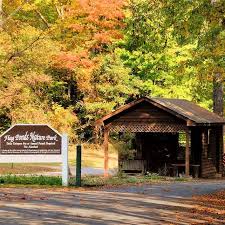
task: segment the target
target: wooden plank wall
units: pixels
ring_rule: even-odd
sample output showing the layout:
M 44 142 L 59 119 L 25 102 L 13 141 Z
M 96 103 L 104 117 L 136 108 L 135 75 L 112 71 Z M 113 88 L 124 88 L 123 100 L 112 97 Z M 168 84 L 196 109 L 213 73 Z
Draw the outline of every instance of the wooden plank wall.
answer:
M 224 175 L 223 159 L 224 150 L 224 146 L 223 131 L 223 126 L 219 126 L 221 127 L 218 127 L 216 133 L 217 131 L 218 150 L 217 153 L 218 171 L 218 172 Z
M 151 123 L 155 123 L 160 122 L 158 123 L 169 122 L 179 124 L 186 124 L 186 121 L 180 119 L 161 109 L 157 107 L 146 102 L 142 102 L 131 109 L 129 109 L 124 112 L 122 112 L 119 116 L 112 118 L 114 119 L 109 118 L 109 120 L 104 123 L 107 124 L 113 121 L 113 122 L 118 123 L 122 123 L 126 124 L 128 122 L 132 122 Z
M 204 129 L 203 131 L 202 129 L 202 146 L 201 163 L 201 176 L 204 178 L 210 178 L 215 176 L 216 174 L 216 168 L 214 164 L 210 158 L 209 160 L 208 154 L 209 150 L 208 152 L 208 129 Z
M 216 176 L 216 174 L 222 174 L 223 167 L 222 165 L 223 145 L 223 133 L 222 126 L 218 126 L 220 127 L 211 127 L 210 129 L 210 133 L 206 128 L 202 130 L 202 143 L 201 164 L 201 175 L 202 177 L 211 178 Z M 208 141 L 208 137 L 209 139 L 209 144 Z M 209 137 L 207 136 L 210 135 Z

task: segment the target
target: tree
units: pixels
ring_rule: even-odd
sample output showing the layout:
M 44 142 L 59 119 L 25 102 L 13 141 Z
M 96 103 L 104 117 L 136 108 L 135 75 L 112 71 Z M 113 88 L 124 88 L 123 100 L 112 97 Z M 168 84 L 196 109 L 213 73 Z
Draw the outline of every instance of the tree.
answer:
M 58 54 L 60 50 L 60 45 L 52 36 L 52 28 L 43 26 L 44 22 L 34 10 L 42 11 L 34 2 L 29 5 L 19 3 L 14 5 L 10 2 L 4 1 L 4 14 L 5 16 L 3 29 L 0 34 L 0 94 L 1 92 L 0 104 L 1 126 L 6 127 L 13 123 L 47 123 L 51 122 L 54 127 L 60 131 L 69 133 L 72 140 L 76 137 L 73 131 L 73 126 L 79 123 L 76 115 L 71 107 L 64 108 L 57 102 L 53 102 L 50 95 L 51 89 L 55 84 L 53 79 L 49 71 L 51 64 L 54 55 Z M 34 19 L 40 19 L 38 24 L 33 22 Z
M 55 59 L 55 67 L 61 69 L 66 69 L 68 72 L 69 82 L 76 82 L 79 90 L 80 91 L 86 94 L 91 92 L 91 86 L 90 81 L 92 72 L 98 65 L 101 61 L 102 55 L 110 53 L 110 47 L 114 40 L 122 38 L 120 30 L 123 26 L 122 19 L 125 17 L 122 10 L 123 6 L 123 1 L 108 0 L 106 1 L 94 0 L 92 1 L 84 0 L 82 1 L 76 1 L 65 7 L 64 19 L 62 20 L 58 30 L 57 29 L 58 35 L 56 38 L 62 43 L 64 47 L 60 54 Z
M 99 95 L 97 93 L 96 88 L 101 80 L 96 81 L 95 77 L 103 67 L 106 58 L 113 54 L 114 49 L 114 45 L 122 36 L 121 30 L 124 26 L 123 20 L 124 16 L 123 9 L 124 5 L 124 1 L 109 0 L 105 1 L 96 0 L 90 1 L 85 0 L 81 1 L 76 1 L 69 5 L 66 5 L 64 9 L 64 18 L 60 21 L 60 25 L 55 29 L 56 39 L 62 44 L 63 48 L 60 54 L 55 55 L 52 70 L 53 77 L 64 82 L 65 87 L 68 91 L 70 100 L 66 103 L 75 105 L 76 111 L 79 115 L 81 121 L 88 124 L 96 118 L 96 114 L 95 110 L 89 110 L 91 105 L 92 108 L 96 105 L 95 109 L 98 111 L 97 106 L 101 107 L 103 104 L 99 102 Z M 111 109 L 120 102 L 108 103 L 104 102 L 105 105 L 111 105 L 109 108 Z M 61 100 L 65 102 L 62 98 Z
M 225 31 L 224 32 L 225 24 L 224 14 L 225 4 L 225 0 L 212 0 L 193 1 L 181 0 L 177 5 L 177 1 L 172 0 L 168 1 L 162 1 L 164 14 L 167 18 L 166 22 L 166 26 L 173 28 L 173 35 L 180 45 L 185 45 L 188 43 L 194 43 L 196 46 L 195 50 L 192 55 L 192 66 L 196 66 L 198 72 L 198 76 L 210 81 L 214 80 L 214 111 L 221 115 L 223 110 L 222 103 L 223 105 L 222 87 L 223 77 L 225 65 L 224 60 L 225 50 L 225 37 L 224 39 Z
M 196 100 L 197 98 L 194 94 L 194 89 L 200 89 L 196 78 L 190 75 L 195 73 L 195 69 L 188 64 L 192 57 L 191 52 L 195 47 L 194 43 L 181 46 L 178 44 L 173 36 L 171 27 L 166 25 L 166 19 L 162 8 L 162 4 L 160 1 L 138 0 L 131 1 L 127 10 L 126 25 L 127 23 L 126 29 L 124 29 L 124 38 L 119 45 L 120 50 L 119 53 L 124 65 L 131 70 L 130 75 L 140 78 L 145 84 L 141 94 L 147 95 L 165 97 L 185 98 L 191 100 Z

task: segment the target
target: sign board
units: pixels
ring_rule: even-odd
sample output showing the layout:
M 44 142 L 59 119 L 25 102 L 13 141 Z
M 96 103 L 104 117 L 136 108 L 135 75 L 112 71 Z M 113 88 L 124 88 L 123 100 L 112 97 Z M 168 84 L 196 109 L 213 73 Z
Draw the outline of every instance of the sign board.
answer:
M 31 162 L 61 162 L 62 137 L 59 133 L 47 125 L 31 124 L 18 124 L 13 126 L 1 135 L 0 140 L 0 162 Z
M 0 138 L 0 154 L 4 155 L 23 154 L 57 154 L 61 154 L 61 136 L 55 131 L 47 125 L 15 125 L 3 134 Z
M 16 124 L 10 128 L 0 136 L 0 163 L 30 163 L 53 162 L 62 162 L 62 186 L 68 186 L 69 177 L 68 174 L 68 138 L 66 134 L 62 135 L 62 136 L 56 131 L 47 125 L 35 124 Z

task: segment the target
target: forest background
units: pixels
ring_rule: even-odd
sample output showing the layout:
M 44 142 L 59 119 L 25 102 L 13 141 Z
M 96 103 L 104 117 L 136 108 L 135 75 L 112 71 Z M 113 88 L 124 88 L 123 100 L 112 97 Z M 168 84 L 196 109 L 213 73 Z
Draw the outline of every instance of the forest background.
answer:
M 92 135 L 91 127 L 96 119 L 126 103 L 143 96 L 153 97 L 182 98 L 192 101 L 213 111 L 213 78 L 218 77 L 222 85 L 225 67 L 225 0 L 78 0 L 0 0 L 0 126 L 1 132 L 16 123 L 48 123 L 61 132 L 68 133 L 71 141 L 75 143 L 79 138 L 89 139 Z

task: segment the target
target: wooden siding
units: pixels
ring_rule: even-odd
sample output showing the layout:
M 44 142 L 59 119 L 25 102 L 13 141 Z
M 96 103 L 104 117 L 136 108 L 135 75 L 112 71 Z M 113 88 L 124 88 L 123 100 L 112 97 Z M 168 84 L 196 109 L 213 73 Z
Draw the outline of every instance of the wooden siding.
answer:
M 213 149 L 210 149 L 210 145 L 208 143 L 208 129 L 204 129 L 203 131 L 202 129 L 202 145 L 201 162 L 201 176 L 204 178 L 210 178 L 215 177 L 216 173 L 217 173 L 216 166 L 214 162 L 213 157 L 215 157 L 216 150 L 216 146 L 212 144 L 211 147 L 212 148 L 213 146 Z M 216 140 L 214 139 L 216 138 L 211 136 L 211 141 Z M 209 155 L 210 151 L 208 150 L 211 150 L 211 156 Z
M 202 177 L 206 177 L 210 178 L 215 177 L 216 174 L 221 174 L 222 176 L 223 166 L 222 162 L 223 148 L 223 130 L 222 126 L 217 126 L 219 127 L 211 127 L 210 131 L 207 130 L 209 129 L 203 129 L 202 132 L 202 143 L 201 164 L 201 171 Z
M 223 158 L 224 148 L 223 141 L 224 143 L 223 138 L 223 126 L 221 126 L 217 128 L 217 140 L 218 146 L 216 156 L 217 154 L 216 162 L 218 163 L 217 165 L 218 169 L 217 167 L 218 173 L 219 173 L 223 174 L 224 170 L 223 165 Z
M 133 122 L 140 123 L 164 123 L 181 124 L 186 125 L 186 121 L 179 119 L 178 118 L 163 110 L 147 102 L 143 102 L 140 104 L 136 105 L 133 107 L 121 113 L 113 118 L 113 121 L 110 117 L 109 119 L 105 121 L 105 125 L 109 124 L 110 123 L 124 123 L 124 124 Z

